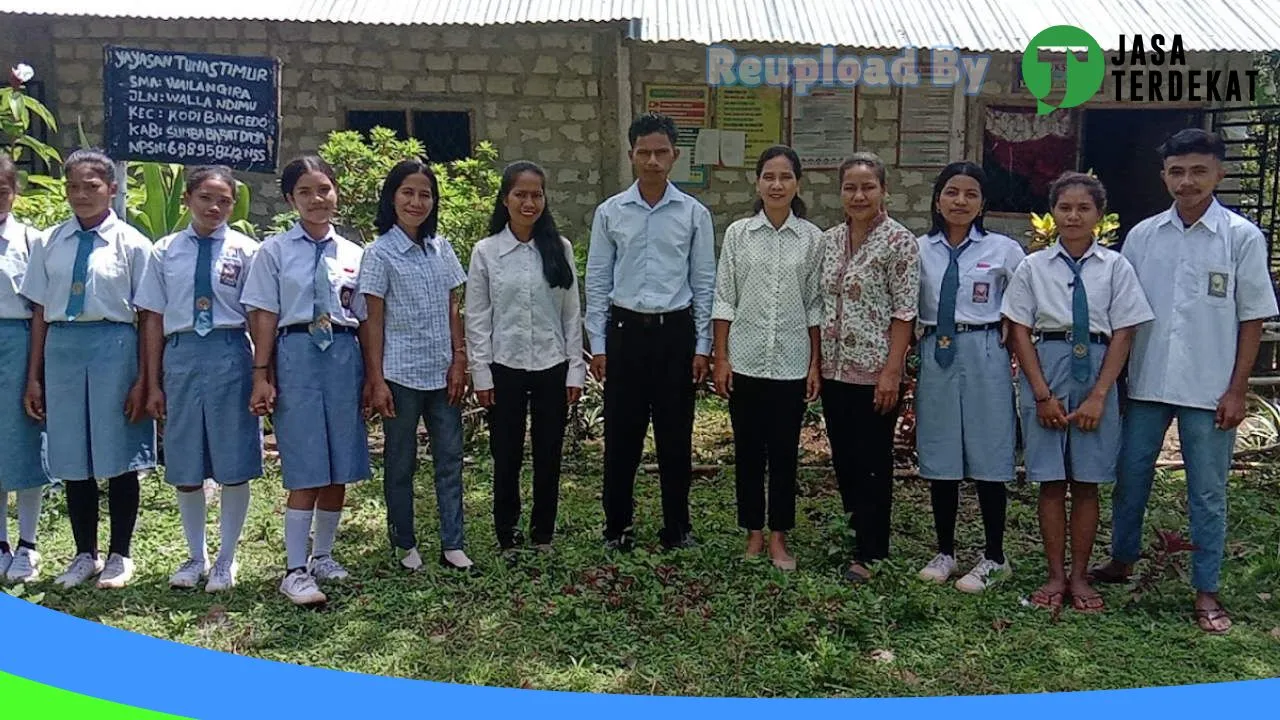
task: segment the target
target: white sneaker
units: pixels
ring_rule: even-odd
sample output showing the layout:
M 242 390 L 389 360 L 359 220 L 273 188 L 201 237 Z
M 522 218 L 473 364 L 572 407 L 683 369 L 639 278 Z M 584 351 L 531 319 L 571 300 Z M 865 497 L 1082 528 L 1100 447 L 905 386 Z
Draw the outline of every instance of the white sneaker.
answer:
M 208 575 L 210 566 L 207 558 L 201 559 L 188 558 L 170 578 L 169 583 L 171 588 L 190 589 L 196 587 L 200 580 Z
M 229 563 L 220 560 L 214 563 L 208 574 L 208 581 L 205 588 L 206 592 L 213 593 L 228 591 L 236 586 L 236 575 L 238 571 L 238 564 L 234 561 Z
M 420 570 L 423 564 L 420 554 L 416 547 L 404 552 L 400 560 L 401 566 L 410 571 L 416 571 Z
M 317 557 L 312 557 L 308 567 L 309 574 L 318 582 L 335 582 L 345 580 L 350 576 L 347 570 L 329 555 Z
M 290 599 L 296 605 L 308 605 L 324 603 L 327 599 L 317 586 L 314 578 L 304 570 L 299 569 L 285 576 L 280 586 L 280 592 Z
M 37 551 L 24 547 L 20 547 L 14 556 L 6 574 L 8 581 L 12 583 L 29 583 L 38 580 L 41 555 Z
M 134 562 L 129 558 L 113 553 L 109 557 L 99 577 L 97 585 L 98 589 L 122 589 L 133 579 L 135 569 Z
M 98 575 L 103 572 L 105 564 L 101 557 L 94 557 L 87 553 L 83 553 L 76 556 L 65 572 L 55 580 L 55 584 L 65 589 L 73 588 Z
M 4 577 L 7 573 L 14 559 L 14 555 L 7 551 L 0 551 L 0 577 Z M 7 521 L 7 518 L 0 518 L 0 522 Z M 0 492 L 4 492 L 1 489 Z
M 957 573 L 957 564 L 954 556 L 939 553 L 917 574 L 920 579 L 941 584 L 946 582 Z
M 984 557 L 966 575 L 956 581 L 955 586 L 960 591 L 968 593 L 980 593 L 1000 578 L 992 576 L 998 573 L 1002 576 L 1006 576 L 1011 573 L 1011 567 L 1006 557 L 1006 563 L 1000 564 Z

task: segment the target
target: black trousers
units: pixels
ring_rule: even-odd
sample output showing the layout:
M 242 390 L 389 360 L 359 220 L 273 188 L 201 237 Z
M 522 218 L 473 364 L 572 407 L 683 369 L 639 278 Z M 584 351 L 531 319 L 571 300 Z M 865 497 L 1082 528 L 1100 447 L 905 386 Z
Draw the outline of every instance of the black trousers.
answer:
M 138 516 L 140 497 L 140 484 L 137 472 L 128 472 L 108 480 L 108 507 L 111 519 L 109 552 L 127 557 L 131 555 L 131 542 Z M 99 498 L 99 487 L 96 479 L 67 481 L 65 487 L 67 507 L 77 554 L 98 555 Z
M 551 542 L 556 523 L 563 443 L 567 417 L 566 379 L 568 366 L 567 362 L 542 371 L 526 371 L 495 364 L 490 365 L 494 384 L 494 405 L 489 409 L 490 443 L 494 469 L 493 488 L 493 507 L 495 530 L 500 548 L 513 547 L 521 512 L 520 483 L 526 432 L 526 418 L 531 417 L 533 476 L 533 499 L 530 527 L 531 540 L 538 544 Z
M 771 380 L 734 373 L 729 407 L 734 436 L 736 469 L 735 474 L 739 526 L 750 531 L 763 530 L 766 517 L 766 465 L 768 474 L 767 508 L 769 529 L 788 532 L 795 527 L 796 485 L 799 440 L 805 405 L 805 380 Z
M 889 554 L 893 480 L 893 440 L 898 414 L 898 407 L 888 414 L 879 414 L 874 407 L 874 386 L 824 380 L 822 390 L 823 409 L 834 466 L 844 511 L 852 514 L 852 524 L 855 534 L 855 561 L 866 563 L 887 558 Z
M 691 377 L 696 338 L 692 312 L 688 309 L 662 315 L 641 315 L 614 306 L 611 311 L 606 333 L 607 368 L 604 389 L 604 484 L 602 498 L 606 519 L 605 538 L 616 539 L 631 528 L 634 512 L 634 480 L 642 456 L 648 427 L 652 418 L 660 477 L 664 526 L 661 539 L 674 542 L 691 530 L 688 503 L 690 487 L 695 390 Z

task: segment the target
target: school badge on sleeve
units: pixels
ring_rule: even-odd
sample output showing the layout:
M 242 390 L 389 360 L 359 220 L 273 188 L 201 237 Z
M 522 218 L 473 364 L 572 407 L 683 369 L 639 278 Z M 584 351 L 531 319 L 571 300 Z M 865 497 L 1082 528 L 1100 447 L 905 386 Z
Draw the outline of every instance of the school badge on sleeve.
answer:
M 1224 272 L 1210 271 L 1208 275 L 1208 294 L 1211 296 L 1225 298 L 1227 295 L 1227 290 L 1229 282 L 1229 274 Z

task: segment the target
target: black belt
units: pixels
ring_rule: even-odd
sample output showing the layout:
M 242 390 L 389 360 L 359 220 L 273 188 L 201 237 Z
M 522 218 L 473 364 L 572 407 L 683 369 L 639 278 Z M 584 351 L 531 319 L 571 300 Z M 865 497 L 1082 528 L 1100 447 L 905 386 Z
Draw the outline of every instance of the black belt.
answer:
M 690 307 L 664 313 L 643 313 L 632 311 L 615 305 L 610 307 L 610 319 L 616 321 L 633 322 L 643 327 L 661 326 L 668 322 L 673 322 L 681 320 L 688 321 L 692 316 L 692 308 Z
M 304 323 L 300 323 L 283 327 L 279 329 L 279 335 L 285 335 L 296 333 L 310 333 L 310 324 Z M 334 333 L 356 333 L 356 328 L 334 324 L 330 324 Z
M 1070 331 L 1051 331 L 1035 333 L 1034 338 L 1037 342 L 1046 341 L 1059 341 L 1074 342 L 1074 334 Z M 1100 333 L 1089 333 L 1089 342 L 1102 345 L 1109 345 L 1110 339 L 1107 335 Z
M 955 326 L 955 333 L 990 331 L 993 330 L 999 330 L 1002 324 L 998 322 L 983 324 L 973 324 L 957 323 Z M 927 336 L 937 332 L 937 326 L 926 326 L 923 334 Z

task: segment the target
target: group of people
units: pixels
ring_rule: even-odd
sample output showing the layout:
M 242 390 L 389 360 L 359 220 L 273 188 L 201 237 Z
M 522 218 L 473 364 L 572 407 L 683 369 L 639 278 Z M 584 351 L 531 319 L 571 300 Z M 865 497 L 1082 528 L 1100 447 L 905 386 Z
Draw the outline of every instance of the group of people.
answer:
M 41 501 L 41 431 L 47 432 L 49 472 L 64 481 L 77 553 L 58 584 L 122 588 L 133 576 L 130 543 L 138 510 L 138 471 L 156 466 L 156 420 L 164 420 L 165 480 L 175 486 L 190 558 L 170 577 L 172 586 L 223 591 L 236 585 L 236 547 L 250 501 L 249 481 L 262 475 L 261 417 L 271 415 L 286 490 L 284 595 L 302 606 L 325 601 L 320 585 L 349 575 L 333 554 L 348 484 L 372 478 L 365 421 L 380 416 L 385 434 L 384 479 L 389 543 L 408 571 L 424 564 L 413 525 L 419 419 L 429 435 L 440 526 L 440 565 L 465 572 L 476 567 L 464 549 L 461 401 L 472 390 L 489 417 L 495 537 L 504 558 L 515 563 L 522 547 L 520 479 L 528 425 L 533 479 L 528 545 L 552 552 L 565 421 L 590 371 L 604 386 L 603 542 L 612 551 L 633 548 L 634 482 L 652 420 L 661 484 L 661 545 L 671 550 L 695 545 L 689 507 L 695 388 L 708 380 L 728 402 L 735 441 L 735 487 L 746 556 L 766 556 L 782 571 L 797 567 L 786 536 L 795 526 L 797 448 L 806 405 L 820 399 L 841 499 L 857 540 L 844 578 L 861 584 L 890 552 L 894 437 L 908 352 L 920 353 L 916 408 L 920 475 L 930 483 L 938 551 L 919 576 L 977 593 L 1012 570 L 1003 548 L 1007 483 L 1013 480 L 1019 426 L 1027 478 L 1040 485 L 1039 517 L 1050 576 L 1030 597 L 1038 606 L 1098 612 L 1104 604 L 1093 583 L 1126 581 L 1139 555 L 1144 513 L 1165 431 L 1177 417 L 1187 469 L 1197 622 L 1206 632 L 1226 632 L 1231 620 L 1217 597 L 1230 458 L 1264 319 L 1277 313 L 1261 231 L 1214 199 L 1226 151 L 1220 138 L 1199 129 L 1180 130 L 1159 148 L 1172 207 L 1134 227 L 1118 252 L 1099 244 L 1096 230 L 1106 210 L 1106 188 L 1093 176 L 1067 172 L 1048 189 L 1057 240 L 1028 256 L 1020 243 L 983 227 L 987 185 L 981 166 L 965 161 L 948 164 L 934 183 L 931 228 L 919 238 L 886 214 L 886 165 L 872 153 L 856 153 L 838 169 L 844 220 L 825 232 L 805 219 L 801 161 L 786 145 L 768 148 L 757 160 L 755 213 L 728 226 L 718 258 L 711 212 L 668 180 L 679 151 L 673 119 L 652 112 L 634 120 L 628 135 L 636 182 L 596 208 L 581 295 L 571 245 L 556 229 L 541 167 L 518 161 L 504 170 L 489 227 L 465 270 L 439 228 L 439 184 L 430 166 L 414 158 L 395 165 L 380 190 L 376 240 L 365 248 L 337 233 L 338 186 L 332 168 L 314 155 L 295 159 L 280 174 L 281 193 L 299 216 L 293 227 L 260 243 L 228 228 L 237 182 L 225 167 L 189 171 L 184 195 L 191 226 L 152 244 L 110 210 L 118 183 L 110 158 L 89 149 L 70 154 L 63 168 L 73 219 L 39 234 L 10 217 L 17 172 L 0 160 L 0 433 L 10 459 L 0 466 L 0 519 L 15 490 L 20 524 L 16 551 L 0 522 L 0 573 L 27 582 L 39 573 L 36 533 Z M 954 535 L 962 480 L 975 483 L 986 538 L 981 558 L 961 575 Z M 1099 516 L 1098 486 L 1114 483 L 1112 560 L 1089 568 Z M 219 553 L 208 557 L 204 479 L 221 484 Z M 98 544 L 98 478 L 109 478 L 110 546 L 103 560 Z

